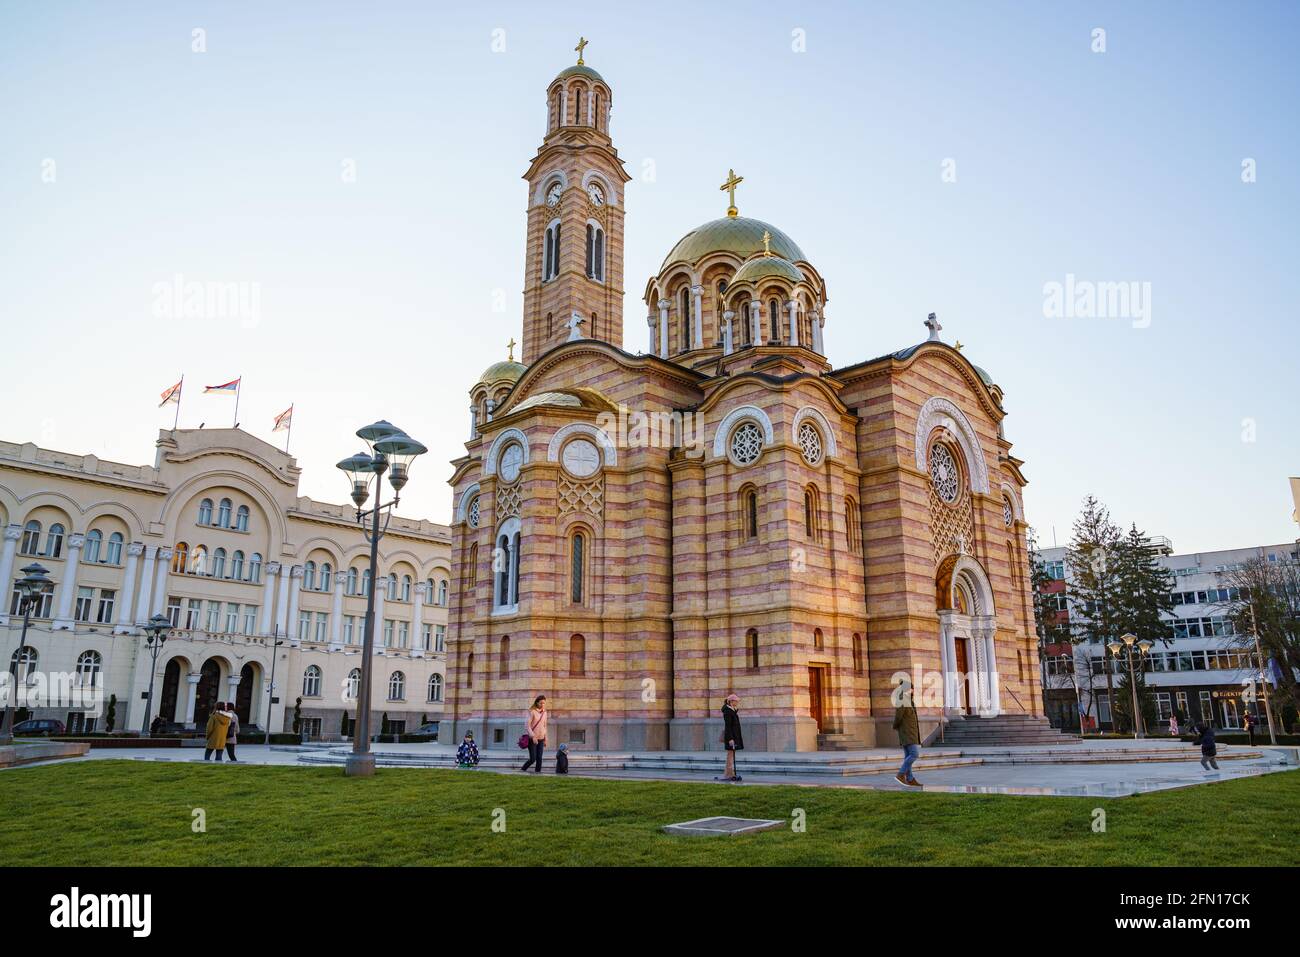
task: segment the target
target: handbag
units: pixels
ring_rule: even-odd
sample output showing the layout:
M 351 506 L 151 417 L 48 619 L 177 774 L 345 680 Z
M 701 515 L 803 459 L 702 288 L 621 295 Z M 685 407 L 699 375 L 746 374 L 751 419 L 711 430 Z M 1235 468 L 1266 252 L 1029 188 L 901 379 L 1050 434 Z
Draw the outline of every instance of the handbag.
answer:
M 530 736 L 526 733 L 521 735 L 517 742 L 520 749 L 527 750 L 531 742 Z

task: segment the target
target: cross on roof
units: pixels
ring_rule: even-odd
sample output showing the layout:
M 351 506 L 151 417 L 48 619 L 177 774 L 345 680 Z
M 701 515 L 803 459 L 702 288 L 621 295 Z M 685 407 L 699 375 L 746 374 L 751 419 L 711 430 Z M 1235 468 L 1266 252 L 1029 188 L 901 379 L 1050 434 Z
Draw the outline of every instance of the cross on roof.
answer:
M 579 54 L 577 62 L 579 66 L 584 65 L 583 53 L 585 46 L 589 44 L 584 37 L 580 37 L 579 43 L 577 45 L 574 49 Z
M 943 328 L 937 319 L 936 314 L 931 312 L 924 324 L 929 330 L 929 341 L 941 341 L 938 333 Z
M 770 257 L 771 255 L 770 245 L 771 237 L 770 231 L 765 230 L 763 235 L 764 255 Z
M 508 361 L 513 361 L 513 348 L 517 345 L 516 341 L 512 337 L 508 344 Z
M 727 211 L 727 216 L 733 218 L 738 215 L 738 211 L 735 205 L 735 192 L 736 186 L 743 182 L 743 177 L 738 177 L 735 173 L 734 169 L 729 169 L 728 179 L 721 186 L 719 190 L 729 192 L 729 207 Z

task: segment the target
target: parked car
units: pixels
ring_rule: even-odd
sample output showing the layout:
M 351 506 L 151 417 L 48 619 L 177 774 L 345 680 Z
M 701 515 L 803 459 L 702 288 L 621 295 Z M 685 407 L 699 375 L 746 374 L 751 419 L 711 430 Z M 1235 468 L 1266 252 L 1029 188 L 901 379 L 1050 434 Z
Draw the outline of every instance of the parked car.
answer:
M 412 731 L 405 732 L 406 734 L 421 735 L 431 735 L 436 740 L 438 735 L 439 727 L 439 722 L 428 722 L 416 728 Z
M 57 719 L 30 719 L 17 723 L 13 730 L 14 735 L 40 736 L 61 735 L 65 733 L 65 724 Z

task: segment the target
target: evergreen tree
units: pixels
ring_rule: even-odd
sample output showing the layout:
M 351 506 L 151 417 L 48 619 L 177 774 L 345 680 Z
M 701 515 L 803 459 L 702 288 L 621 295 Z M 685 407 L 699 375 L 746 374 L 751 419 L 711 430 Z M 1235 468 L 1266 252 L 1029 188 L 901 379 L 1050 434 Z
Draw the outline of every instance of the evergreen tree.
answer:
M 1067 600 L 1070 607 L 1070 640 L 1075 646 L 1088 641 L 1105 654 L 1107 643 L 1119 635 L 1117 595 L 1118 577 L 1112 558 L 1121 541 L 1121 531 L 1111 520 L 1107 509 L 1093 496 L 1089 495 L 1084 501 L 1080 514 L 1075 520 L 1066 559 L 1069 570 Z M 1107 663 L 1105 672 L 1112 709 L 1115 701 L 1112 673 Z M 1100 709 L 1094 697 L 1095 717 L 1100 724 Z M 1091 674 L 1081 677 L 1091 689 Z M 1088 655 L 1076 655 L 1076 661 L 1088 660 Z
M 1118 579 L 1116 599 L 1116 623 L 1119 635 L 1132 634 L 1137 638 L 1132 649 L 1133 679 L 1145 730 L 1152 732 L 1158 719 L 1155 701 L 1145 679 L 1144 658 L 1138 646 L 1139 641 L 1146 640 L 1158 647 L 1168 646 L 1172 638 L 1169 621 L 1163 617 L 1173 609 L 1172 591 L 1176 578 L 1159 562 L 1146 534 L 1133 525 L 1114 550 L 1112 563 Z M 1112 708 L 1124 725 L 1132 730 L 1133 724 L 1128 655 L 1127 649 L 1119 655 L 1118 670 L 1120 675 Z
M 115 694 L 111 694 L 107 706 L 105 718 L 105 725 L 107 733 L 112 733 L 116 723 L 116 712 L 117 700 Z
M 1049 572 L 1031 528 L 1027 535 L 1035 627 L 1042 688 L 1046 691 L 1053 688 L 1053 677 L 1057 678 L 1055 687 L 1072 688 L 1076 698 L 1076 719 L 1086 711 L 1085 698 L 1073 668 L 1065 675 L 1051 676 L 1048 671 L 1049 647 L 1070 644 L 1073 649 L 1067 617 L 1058 601 L 1065 593 L 1054 589 L 1056 580 Z
M 301 711 L 302 697 L 296 698 L 293 714 L 292 728 L 295 735 L 300 735 L 302 720 Z

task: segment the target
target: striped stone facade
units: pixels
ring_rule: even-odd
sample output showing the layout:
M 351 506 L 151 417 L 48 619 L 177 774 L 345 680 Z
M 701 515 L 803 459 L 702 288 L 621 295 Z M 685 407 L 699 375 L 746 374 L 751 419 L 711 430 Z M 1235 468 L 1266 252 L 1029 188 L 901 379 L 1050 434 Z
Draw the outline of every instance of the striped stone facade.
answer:
M 720 748 L 718 709 L 727 692 L 740 694 L 749 749 L 807 751 L 832 742 L 867 745 L 891 743 L 892 693 L 902 672 L 917 682 L 923 721 L 1002 711 L 1040 714 L 1019 465 L 1002 433 L 1002 392 L 957 350 L 937 339 L 854 366 L 833 370 L 823 344 L 826 283 L 793 241 L 768 223 L 732 216 L 705 224 L 681 240 L 646 287 L 648 348 L 627 353 L 617 322 L 582 329 L 574 342 L 539 323 L 537 313 L 585 314 L 602 295 L 620 315 L 621 291 L 590 279 L 588 265 L 543 279 L 545 215 L 538 212 L 558 169 L 570 185 L 597 171 L 602 182 L 625 181 L 608 140 L 607 114 L 598 113 L 596 130 L 566 131 L 554 95 L 576 77 L 590 88 L 609 89 L 593 70 L 569 68 L 550 87 L 549 135 L 531 166 L 523 363 L 497 363 L 470 392 L 475 421 L 465 455 L 454 462 L 453 568 L 457 569 L 450 625 L 446 719 L 455 738 L 468 729 L 488 745 L 514 742 L 533 697 L 546 694 L 552 711 L 550 745 L 608 749 Z M 606 282 L 622 281 L 622 203 L 619 195 L 616 239 L 604 246 Z

